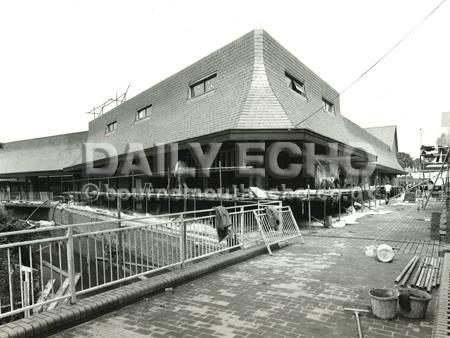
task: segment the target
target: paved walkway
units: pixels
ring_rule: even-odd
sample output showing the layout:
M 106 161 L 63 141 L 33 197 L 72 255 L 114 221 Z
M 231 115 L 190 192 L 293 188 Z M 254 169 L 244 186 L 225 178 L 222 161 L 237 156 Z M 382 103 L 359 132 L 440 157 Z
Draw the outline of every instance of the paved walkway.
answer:
M 437 255 L 439 243 L 429 241 L 429 222 L 423 220 L 429 218 L 431 212 L 417 212 L 415 205 L 389 205 L 386 209 L 392 213 L 363 217 L 357 224 L 338 229 L 321 230 L 305 236 L 305 244 L 296 243 L 275 252 L 273 256 L 264 255 L 206 276 L 176 288 L 174 292 L 158 295 L 62 332 L 55 337 L 268 337 L 357 337 L 354 318 L 342 310 L 344 306 L 350 304 L 369 304 L 368 289 L 372 287 L 391 287 L 395 278 L 412 256 L 417 253 Z M 366 337 L 431 337 L 432 329 L 434 304 L 430 304 L 426 320 L 410 320 L 399 318 L 389 321 L 384 321 L 371 317 L 363 317 L 362 326 Z M 384 264 L 364 255 L 363 250 L 367 244 L 385 242 L 398 249 L 393 263 Z

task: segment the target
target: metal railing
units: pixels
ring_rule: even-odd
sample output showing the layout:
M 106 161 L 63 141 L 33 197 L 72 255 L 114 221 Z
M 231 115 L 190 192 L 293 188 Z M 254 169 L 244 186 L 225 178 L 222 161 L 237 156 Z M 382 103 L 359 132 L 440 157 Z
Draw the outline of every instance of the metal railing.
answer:
M 0 201 L 17 201 L 24 202 L 22 201 L 33 202 L 42 202 L 49 201 L 53 200 L 53 193 L 51 192 L 2 192 L 4 191 L 0 192 Z
M 275 217 L 270 217 L 266 209 L 260 208 L 253 210 L 254 215 L 258 225 L 262 237 L 270 254 L 273 255 L 270 246 L 274 244 L 282 242 L 298 237 L 300 237 L 303 243 L 303 237 L 296 222 L 291 210 L 289 206 L 279 207 L 275 211 L 278 215 Z
M 74 303 L 78 296 L 142 278 L 154 273 L 160 273 L 217 254 L 226 252 L 263 239 L 258 224 L 257 215 L 262 214 L 264 206 L 271 205 L 280 210 L 284 210 L 279 202 L 272 201 L 247 204 L 227 208 L 232 225 L 228 235 L 224 240 L 219 242 L 217 234 L 215 209 L 202 210 L 193 212 L 189 212 L 149 217 L 139 217 L 33 229 L 0 233 L 0 270 L 4 278 L 0 280 L 0 319 L 18 314 L 25 316 L 57 307 L 61 304 Z

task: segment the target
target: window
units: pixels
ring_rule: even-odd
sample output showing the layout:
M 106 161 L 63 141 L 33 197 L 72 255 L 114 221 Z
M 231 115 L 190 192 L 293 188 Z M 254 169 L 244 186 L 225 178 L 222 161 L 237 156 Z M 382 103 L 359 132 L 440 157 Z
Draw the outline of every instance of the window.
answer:
M 285 73 L 286 78 L 286 82 L 289 88 L 302 96 L 306 98 L 306 93 L 304 83 L 298 80 L 289 74 L 287 73 Z
M 148 106 L 138 110 L 136 116 L 136 121 L 138 121 L 146 118 L 150 116 L 152 111 L 152 105 L 150 105 Z
M 117 121 L 114 121 L 114 122 L 107 124 L 106 131 L 107 134 L 110 133 L 114 132 L 116 129 L 117 125 Z
M 323 98 L 322 97 L 322 101 L 323 109 L 324 111 L 330 114 L 335 115 L 335 113 L 334 104 L 327 100 Z
M 190 86 L 190 97 L 192 98 L 196 97 L 213 90 L 216 88 L 216 80 L 217 74 L 213 74 L 213 75 L 207 77 L 191 85 Z

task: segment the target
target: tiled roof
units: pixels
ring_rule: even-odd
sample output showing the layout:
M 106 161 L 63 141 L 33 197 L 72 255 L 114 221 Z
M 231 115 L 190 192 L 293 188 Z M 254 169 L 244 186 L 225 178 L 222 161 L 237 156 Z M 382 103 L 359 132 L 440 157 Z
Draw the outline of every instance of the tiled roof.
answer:
M 87 132 L 74 133 L 47 137 L 4 143 L 2 149 L 0 149 L 0 174 L 39 172 L 57 171 L 81 162 L 82 158 L 82 144 L 87 141 Z
M 389 126 L 381 126 L 365 128 L 367 131 L 388 145 L 392 148 L 397 147 L 396 136 L 396 132 L 397 128 L 394 124 Z
M 291 129 L 309 113 L 322 106 L 322 97 L 330 100 L 337 96 L 337 91 L 329 85 L 297 59 L 263 30 L 254 30 L 145 91 L 121 105 L 91 122 L 89 126 L 89 142 L 108 142 L 115 146 L 119 154 L 124 153 L 129 142 L 139 142 L 146 148 L 151 148 L 157 143 L 171 143 L 230 129 Z M 307 129 L 344 143 L 351 141 L 340 115 L 340 106 L 338 98 L 335 102 L 336 117 L 321 110 L 313 117 L 297 127 Z M 213 73 L 217 73 L 217 85 L 215 90 L 190 100 L 188 94 L 189 84 Z M 286 86 L 285 71 L 304 82 L 308 94 L 306 98 L 300 96 Z M 142 121 L 135 123 L 135 116 L 138 109 L 152 103 L 152 116 Z M 105 135 L 105 126 L 113 121 L 118 121 L 115 133 Z
M 265 128 L 293 128 L 294 126 L 270 86 L 266 72 L 263 48 L 264 46 L 264 32 L 258 30 L 254 32 L 254 61 L 252 73 L 252 77 L 249 92 L 244 104 L 240 112 L 236 127 L 244 129 Z
M 157 143 L 170 143 L 213 133 L 237 127 L 241 112 L 247 106 L 255 62 L 254 32 L 251 32 L 216 51 L 127 101 L 89 123 L 89 142 L 108 142 L 115 146 L 119 154 L 124 153 L 128 142 L 139 142 L 146 148 L 151 148 Z M 189 85 L 213 73 L 217 73 L 215 90 L 209 92 L 194 98 L 189 98 Z M 150 117 L 138 122 L 134 122 L 137 110 L 152 103 L 152 113 Z M 105 135 L 106 124 L 117 120 L 117 129 L 113 134 Z M 268 123 L 261 123 L 261 127 L 272 127 L 272 120 L 268 114 Z
M 328 137 L 336 141 L 352 146 L 364 146 L 365 150 L 377 156 L 377 165 L 390 168 L 399 173 L 403 171 L 396 158 L 396 149 L 391 151 L 390 147 L 393 142 L 388 145 L 341 114 L 338 92 L 330 86 L 275 40 L 268 33 L 263 33 L 264 39 L 264 63 L 269 82 L 274 93 L 291 121 L 297 128 L 308 129 L 314 132 Z M 285 75 L 286 71 L 304 83 L 307 95 L 306 99 L 298 95 L 286 86 Z M 330 100 L 337 97 L 334 101 L 335 115 L 325 112 L 322 108 L 322 98 Z
M 333 100 L 339 93 L 323 80 L 263 30 L 254 30 L 150 88 L 90 122 L 88 134 L 82 133 L 50 137 L 42 141 L 33 140 L 17 142 L 16 148 L 9 144 L 9 150 L 0 155 L 0 173 L 60 169 L 81 163 L 81 143 L 85 141 L 99 143 L 111 143 L 116 149 L 118 154 L 124 154 L 129 143 L 141 143 L 144 148 L 151 148 L 160 143 L 172 143 L 233 129 L 282 129 L 308 129 L 316 133 L 345 144 L 367 142 L 372 145 L 381 165 L 397 170 L 399 166 L 395 159 L 395 151 L 391 153 L 388 145 L 341 115 L 339 97 L 334 101 L 335 115 L 328 113 L 321 109 L 322 99 Z M 189 97 L 189 85 L 212 74 L 216 74 L 216 89 L 194 98 Z M 295 92 L 286 85 L 286 72 L 305 84 L 306 98 Z M 135 121 L 137 110 L 152 104 L 152 111 L 149 117 L 140 121 Z M 106 125 L 117 120 L 117 128 L 113 133 L 105 134 Z M 23 159 L 16 161 L 11 152 L 15 148 Z M 314 116 L 305 120 L 315 110 Z
M 404 171 L 398 162 L 397 157 L 396 151 L 387 144 L 356 124 L 344 117 L 343 117 L 345 125 L 349 135 L 354 136 L 354 142 L 360 142 L 366 145 L 365 150 L 376 155 L 377 157 L 377 165 L 385 168 L 389 168 L 401 175 Z

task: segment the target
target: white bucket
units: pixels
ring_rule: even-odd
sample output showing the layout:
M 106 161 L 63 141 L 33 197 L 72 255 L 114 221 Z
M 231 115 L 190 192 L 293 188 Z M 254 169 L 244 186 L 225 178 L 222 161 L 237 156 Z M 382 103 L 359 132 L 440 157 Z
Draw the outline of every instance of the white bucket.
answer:
M 394 255 L 394 251 L 391 246 L 390 246 L 386 244 L 382 244 L 377 247 L 377 259 L 380 261 L 385 263 L 390 262 L 393 260 L 395 253 Z

